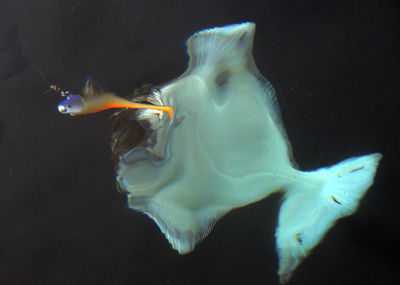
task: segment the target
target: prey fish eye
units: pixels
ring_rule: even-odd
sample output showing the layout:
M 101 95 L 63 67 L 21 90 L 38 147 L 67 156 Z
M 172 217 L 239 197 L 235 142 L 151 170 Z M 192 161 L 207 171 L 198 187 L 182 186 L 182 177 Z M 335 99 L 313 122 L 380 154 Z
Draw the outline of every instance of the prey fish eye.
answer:
M 257 202 L 276 192 L 284 193 L 275 234 L 279 266 L 280 283 L 286 283 L 300 264 L 338 219 L 351 215 L 356 211 L 361 199 L 372 184 L 382 154 L 374 153 L 346 159 L 336 164 L 311 171 L 302 171 L 295 167 L 290 144 L 281 117 L 275 89 L 269 81 L 261 75 L 256 66 L 252 54 L 255 24 L 247 22 L 199 31 L 187 39 L 187 51 L 190 59 L 187 70 L 176 79 L 156 88 L 145 88 L 131 99 L 124 99 L 110 92 L 91 92 L 90 86 L 84 88 L 84 94 L 71 107 L 77 107 L 74 114 L 85 114 L 97 112 L 109 108 L 121 108 L 112 117 L 111 148 L 115 159 L 118 189 L 127 195 L 128 206 L 132 209 L 145 214 L 155 222 L 172 247 L 181 254 L 186 254 L 194 250 L 195 246 L 209 235 L 217 221 L 234 209 Z M 69 104 L 61 106 L 70 108 Z

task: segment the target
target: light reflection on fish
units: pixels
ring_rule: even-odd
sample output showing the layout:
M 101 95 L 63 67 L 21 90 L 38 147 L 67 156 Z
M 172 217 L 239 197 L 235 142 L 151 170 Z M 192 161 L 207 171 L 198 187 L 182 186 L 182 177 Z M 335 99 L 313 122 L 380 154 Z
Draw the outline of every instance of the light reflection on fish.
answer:
M 197 243 L 208 235 L 217 221 L 231 210 L 262 200 L 274 192 L 281 191 L 286 194 L 280 210 L 276 233 L 276 242 L 279 259 L 279 272 L 281 284 L 287 282 L 295 269 L 318 243 L 337 219 L 350 215 L 357 209 L 360 200 L 373 182 L 375 172 L 382 155 L 377 153 L 351 158 L 330 167 L 304 172 L 294 168 L 290 145 L 282 123 L 274 88 L 257 70 L 252 54 L 255 26 L 252 22 L 199 31 L 192 36 L 187 42 L 190 59 L 189 67 L 183 75 L 162 87 L 140 92 L 132 101 L 161 106 L 170 106 L 173 110 L 172 118 L 156 109 L 143 109 L 139 111 L 121 110 L 112 117 L 112 149 L 117 162 L 117 174 L 118 188 L 127 193 L 129 207 L 144 213 L 155 221 L 174 249 L 183 254 L 191 252 Z

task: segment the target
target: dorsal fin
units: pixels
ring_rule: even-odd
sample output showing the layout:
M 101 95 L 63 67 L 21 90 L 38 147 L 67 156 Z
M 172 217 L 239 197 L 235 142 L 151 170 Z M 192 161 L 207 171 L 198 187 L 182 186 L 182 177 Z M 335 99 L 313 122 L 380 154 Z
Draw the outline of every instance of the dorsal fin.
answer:
M 263 90 L 261 94 L 263 100 L 271 117 L 275 123 L 286 142 L 288 149 L 288 153 L 293 166 L 297 168 L 297 164 L 293 158 L 291 146 L 281 118 L 280 109 L 275 90 L 271 83 L 261 74 L 256 66 L 252 53 L 253 43 L 255 32 L 255 24 L 250 22 L 246 22 L 241 24 L 236 24 L 208 29 L 202 30 L 192 35 L 187 41 L 187 52 L 190 58 L 189 67 L 182 76 L 189 74 L 195 69 L 211 66 L 224 66 L 223 70 L 242 70 L 244 68 L 257 79 Z
M 227 62 L 232 60 L 236 56 L 244 57 L 241 53 L 251 53 L 255 29 L 255 24 L 248 22 L 248 23 L 229 25 L 227 26 L 203 30 L 192 35 L 187 41 L 187 49 L 190 59 L 188 70 L 189 72 L 193 68 L 198 67 L 203 65 L 216 64 L 221 61 Z

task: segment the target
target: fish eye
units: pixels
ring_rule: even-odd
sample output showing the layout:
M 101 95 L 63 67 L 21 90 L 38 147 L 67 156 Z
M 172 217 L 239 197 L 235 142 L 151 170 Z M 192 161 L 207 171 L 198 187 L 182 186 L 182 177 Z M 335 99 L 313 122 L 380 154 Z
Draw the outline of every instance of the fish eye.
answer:
M 70 108 L 73 106 L 70 104 L 68 104 L 67 107 Z
M 58 107 L 59 112 L 64 113 L 68 110 L 64 107 L 66 106 L 60 105 Z

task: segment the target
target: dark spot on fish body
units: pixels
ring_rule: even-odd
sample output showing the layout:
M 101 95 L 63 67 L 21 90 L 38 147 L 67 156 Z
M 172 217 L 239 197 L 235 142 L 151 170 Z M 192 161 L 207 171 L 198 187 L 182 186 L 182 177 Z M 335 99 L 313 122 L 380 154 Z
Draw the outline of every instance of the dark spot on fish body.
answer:
M 176 117 L 173 123 L 174 128 L 178 127 L 182 122 L 185 118 L 185 115 L 181 114 L 180 114 L 177 116 Z
M 246 50 L 249 46 L 249 38 L 247 33 L 244 33 L 240 35 L 237 39 L 237 45 L 238 45 L 240 49 Z
M 226 70 L 221 72 L 216 76 L 215 81 L 215 85 L 216 83 L 217 88 L 220 87 L 226 86 L 230 79 L 231 75 L 232 74 L 228 71 Z
M 246 35 L 247 34 L 242 34 L 238 39 L 239 45 L 244 45 L 246 41 L 245 39 Z
M 353 169 L 348 173 L 350 173 L 360 170 L 361 170 L 365 167 L 363 166 L 358 168 Z
M 340 205 L 342 204 L 335 198 L 335 197 L 331 195 L 332 200 L 336 203 Z
M 302 233 L 297 233 L 296 235 L 296 239 L 299 244 L 302 245 L 303 243 L 302 237 Z
M 212 95 L 213 100 L 219 105 L 221 105 L 225 102 L 228 95 L 226 91 L 228 83 L 230 82 L 231 76 L 231 72 L 227 70 L 218 73 L 214 80 L 215 84 L 215 90 Z

